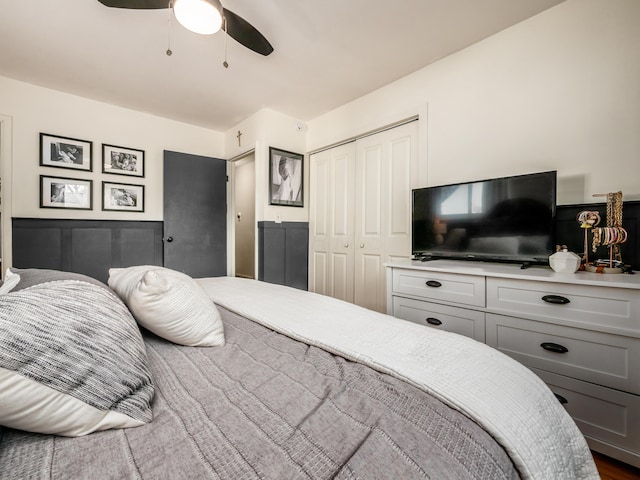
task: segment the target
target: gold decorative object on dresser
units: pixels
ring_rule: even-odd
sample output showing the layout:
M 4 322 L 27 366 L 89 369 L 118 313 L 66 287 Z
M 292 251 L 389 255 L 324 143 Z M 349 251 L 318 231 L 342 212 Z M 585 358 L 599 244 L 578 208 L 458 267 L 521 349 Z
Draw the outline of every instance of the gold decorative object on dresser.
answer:
M 486 343 L 526 365 L 543 379 L 563 404 L 585 436 L 592 449 L 640 468 L 640 390 L 640 275 L 604 275 L 584 271 L 573 274 L 557 273 L 545 266 L 534 266 L 523 271 L 518 265 L 452 260 L 435 260 L 430 262 L 400 261 L 387 264 L 388 313 L 402 319 L 468 336 Z
M 621 258 L 620 245 L 626 242 L 628 238 L 628 233 L 622 226 L 622 210 L 623 206 L 622 195 L 622 191 L 603 194 L 593 194 L 594 197 L 607 196 L 606 211 L 606 227 L 596 227 L 597 223 L 591 225 L 591 229 L 593 237 L 592 247 L 594 254 L 599 246 L 606 246 L 609 251 L 609 258 L 604 260 L 595 260 L 592 265 L 587 261 L 587 230 L 585 230 L 585 269 L 590 272 L 603 273 L 622 273 L 626 270 Z M 580 212 L 578 222 L 583 214 L 596 213 L 598 212 Z M 582 227 L 583 229 L 585 224 L 583 221 Z M 600 219 L 598 214 L 598 224 Z M 589 220 L 585 220 L 587 224 Z

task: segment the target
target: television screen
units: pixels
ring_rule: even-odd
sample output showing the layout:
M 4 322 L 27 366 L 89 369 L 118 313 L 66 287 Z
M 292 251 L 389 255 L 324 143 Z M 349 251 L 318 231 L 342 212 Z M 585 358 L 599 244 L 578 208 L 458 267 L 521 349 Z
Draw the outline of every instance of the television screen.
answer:
M 556 171 L 499 178 L 473 182 L 423 188 L 413 190 L 412 234 L 413 255 L 417 258 L 461 258 L 473 260 L 484 260 L 541 263 L 548 263 L 548 258 L 555 250 Z

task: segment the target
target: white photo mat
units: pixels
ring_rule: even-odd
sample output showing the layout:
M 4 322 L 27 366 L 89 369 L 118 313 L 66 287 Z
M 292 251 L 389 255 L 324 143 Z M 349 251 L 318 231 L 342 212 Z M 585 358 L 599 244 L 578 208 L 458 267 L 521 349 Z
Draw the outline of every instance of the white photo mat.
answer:
M 131 176 L 144 177 L 144 168 L 145 152 L 141 150 L 105 144 L 102 144 L 102 172 L 105 173 Z
M 92 210 L 92 180 L 87 180 L 68 178 L 40 175 L 40 208 L 47 208 L 79 209 Z
M 144 185 L 135 185 L 107 182 L 102 182 L 102 209 L 105 211 L 119 211 L 144 212 Z
M 93 142 L 67 137 L 62 137 L 44 133 L 40 133 L 40 165 L 43 166 L 90 171 L 92 170 L 92 156 Z

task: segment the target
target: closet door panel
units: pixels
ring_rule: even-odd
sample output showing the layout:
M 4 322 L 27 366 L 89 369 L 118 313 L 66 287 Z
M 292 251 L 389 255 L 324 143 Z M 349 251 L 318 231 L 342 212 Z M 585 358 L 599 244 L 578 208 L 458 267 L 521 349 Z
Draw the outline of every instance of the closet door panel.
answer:
M 326 252 L 318 251 L 311 251 L 309 256 L 310 260 L 310 267 L 309 290 L 320 294 L 329 295 L 328 284 L 328 257 Z
M 411 177 L 412 171 L 417 163 L 417 125 L 415 122 L 399 128 L 388 131 L 390 150 L 390 160 L 388 164 L 388 183 L 386 187 L 388 203 L 382 208 L 386 215 L 385 222 L 385 262 L 392 259 L 407 258 L 411 255 L 411 213 L 412 209 L 411 190 Z
M 354 240 L 354 207 L 355 147 L 352 143 L 311 155 L 311 193 L 310 216 L 311 240 L 310 290 L 315 292 L 333 296 L 353 303 L 354 266 L 353 262 Z M 315 263 L 320 261 L 325 262 L 321 265 Z
M 381 312 L 386 305 L 385 296 L 385 284 L 379 280 L 385 275 L 382 255 L 373 253 L 357 255 L 356 262 L 355 304 Z
M 381 234 L 381 199 L 381 176 L 383 172 L 383 146 L 377 143 L 372 145 L 364 145 L 359 149 L 356 162 L 357 168 L 356 172 L 358 180 L 356 188 L 358 199 L 356 210 L 357 214 L 356 223 L 358 239 L 361 243 L 370 238 L 379 238 Z
M 382 267 L 384 255 L 384 233 L 383 228 L 385 196 L 387 183 L 389 157 L 385 131 L 357 141 L 356 166 L 356 213 L 355 224 L 356 228 L 355 271 L 355 303 L 361 306 L 376 310 L 382 309 L 383 305 L 378 305 L 380 292 L 384 298 L 383 286 L 386 281 Z
M 310 250 L 309 259 L 309 291 L 329 295 L 328 261 L 330 253 L 330 246 L 331 240 L 329 227 L 331 202 L 329 196 L 330 175 L 329 152 L 323 152 L 310 157 L 310 238 L 309 246 Z
M 352 235 L 353 227 L 352 210 L 351 203 L 353 175 L 352 173 L 353 167 L 350 163 L 354 160 L 347 150 L 346 151 L 334 156 L 332 163 L 332 181 L 327 183 L 333 186 L 333 193 L 332 197 L 335 199 L 332 211 L 332 236 L 336 239 L 338 244 L 343 243 Z
M 352 256 L 347 253 L 333 253 L 331 259 L 331 270 L 333 274 L 331 281 L 332 287 L 331 296 L 346 301 L 353 302 L 353 265 Z
M 331 285 L 330 294 L 335 297 L 346 301 L 353 302 L 354 296 L 354 205 L 355 195 L 353 186 L 355 181 L 355 145 L 352 143 L 331 149 L 331 161 L 332 175 L 329 182 L 332 187 L 329 196 L 332 201 L 331 217 L 332 221 L 332 244 L 331 248 L 332 260 L 330 264 Z

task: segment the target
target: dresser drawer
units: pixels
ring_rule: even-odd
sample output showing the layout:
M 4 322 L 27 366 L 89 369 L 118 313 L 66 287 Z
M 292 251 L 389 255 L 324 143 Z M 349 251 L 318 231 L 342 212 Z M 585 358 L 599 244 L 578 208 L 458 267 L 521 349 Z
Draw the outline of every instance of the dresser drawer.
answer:
M 640 351 L 640 339 L 551 324 L 530 320 L 486 313 L 486 343 L 528 366 L 564 375 L 633 393 L 640 394 Z
M 612 288 L 582 285 L 496 278 L 487 278 L 487 308 L 495 312 L 538 319 L 556 323 L 559 319 L 560 323 L 581 324 L 589 328 L 640 336 L 640 291 L 636 289 Z
M 479 307 L 485 307 L 485 278 L 481 276 L 453 274 L 405 269 L 393 269 L 393 293 L 407 295 L 444 302 L 448 302 Z
M 475 339 L 481 342 L 485 342 L 485 316 L 483 312 L 448 306 L 417 300 L 394 296 L 393 299 L 393 308 L 394 316 L 399 318 L 423 325 L 456 333 Z
M 536 369 L 532 369 L 550 388 L 558 398 L 565 400 L 564 406 L 582 432 L 590 443 L 594 441 L 594 449 L 599 450 L 596 446 L 602 443 L 611 445 L 635 452 L 636 463 L 640 449 L 640 428 L 635 427 L 640 425 L 640 396 L 630 394 L 573 379 Z M 629 457 L 624 460 L 630 461 Z

